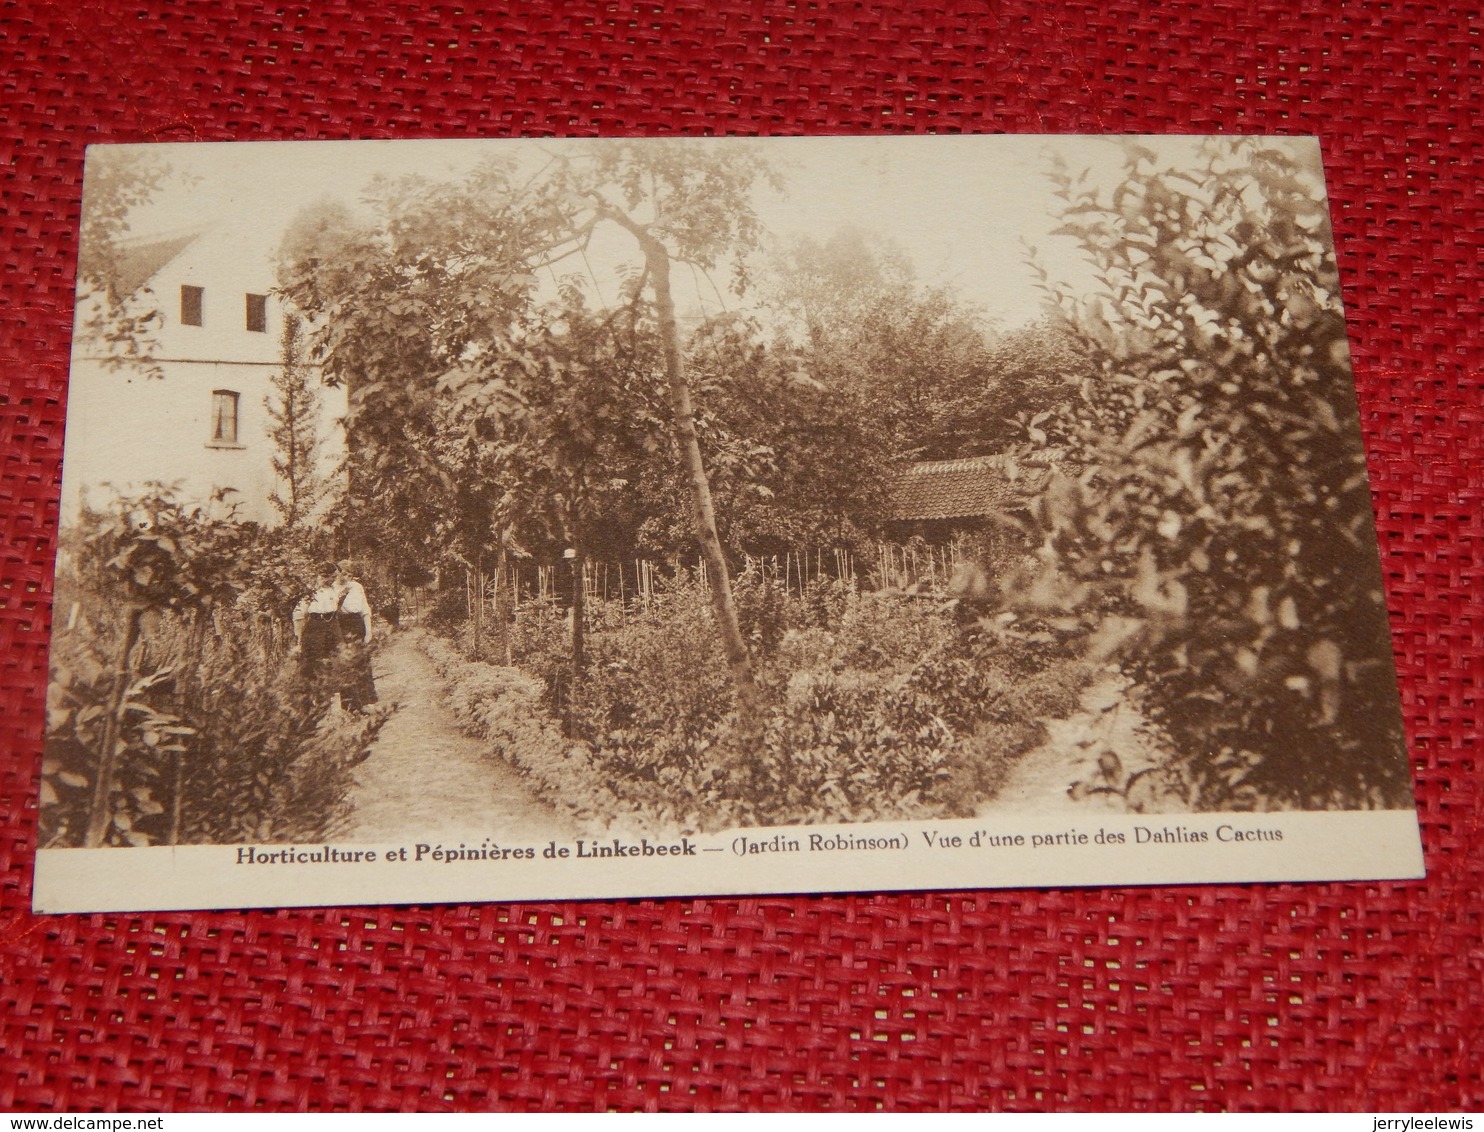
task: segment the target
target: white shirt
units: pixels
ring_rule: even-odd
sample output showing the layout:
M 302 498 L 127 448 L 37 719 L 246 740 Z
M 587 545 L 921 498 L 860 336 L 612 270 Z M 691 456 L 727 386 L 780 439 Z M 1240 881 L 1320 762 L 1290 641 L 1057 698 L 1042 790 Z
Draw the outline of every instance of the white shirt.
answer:
M 339 611 L 346 613 L 354 613 L 363 614 L 369 623 L 371 612 L 364 589 L 358 581 L 351 579 L 343 587 L 344 598 L 339 604 Z
M 343 613 L 363 616 L 363 641 L 369 643 L 371 639 L 371 610 L 363 587 L 359 582 L 352 580 L 344 584 L 336 583 L 320 587 L 296 607 L 293 618 L 297 635 L 306 616 Z
M 296 612 L 308 614 L 329 614 L 337 612 L 341 598 L 346 591 L 336 583 L 319 587 L 312 595 L 301 602 Z

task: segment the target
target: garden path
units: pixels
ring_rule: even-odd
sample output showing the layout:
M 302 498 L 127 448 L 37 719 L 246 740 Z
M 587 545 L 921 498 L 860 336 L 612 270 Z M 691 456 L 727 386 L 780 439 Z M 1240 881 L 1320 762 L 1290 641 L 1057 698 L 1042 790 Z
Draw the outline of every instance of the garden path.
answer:
M 361 842 L 438 837 L 446 844 L 476 843 L 488 838 L 500 843 L 566 837 L 572 832 L 563 816 L 531 793 L 517 772 L 477 740 L 460 732 L 443 702 L 441 681 L 418 643 L 422 630 L 409 629 L 389 634 L 375 658 L 376 686 L 383 704 L 396 704 L 398 708 L 380 732 L 367 760 L 355 769 L 356 784 L 351 796 L 354 807 L 346 840 Z
M 1084 689 L 1078 708 L 1065 719 L 1047 721 L 1047 740 L 1018 758 L 997 796 L 978 806 L 976 814 L 1108 811 L 1128 812 L 1123 797 L 1101 791 L 1074 797 L 1071 788 L 1078 781 L 1094 787 L 1108 784 L 1099 773 L 1099 758 L 1109 749 L 1118 756 L 1121 782 L 1136 772 L 1161 764 L 1166 758 L 1145 728 L 1146 720 L 1131 694 L 1128 679 L 1110 671 Z

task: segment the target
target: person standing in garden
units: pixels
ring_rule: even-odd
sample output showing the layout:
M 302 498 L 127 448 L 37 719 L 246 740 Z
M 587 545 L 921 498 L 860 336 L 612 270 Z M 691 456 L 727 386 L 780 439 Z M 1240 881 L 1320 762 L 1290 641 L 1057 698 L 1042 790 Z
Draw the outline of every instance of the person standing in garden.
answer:
M 319 586 L 294 608 L 293 627 L 297 643 L 300 673 L 307 685 L 338 694 L 342 708 L 353 711 L 377 700 L 367 647 L 371 639 L 371 611 L 364 589 L 352 574 L 349 563 L 324 562 L 317 572 Z
M 338 564 L 335 583 L 340 592 L 336 607 L 341 644 L 345 658 L 344 681 L 340 690 L 342 705 L 348 710 L 356 710 L 377 702 L 378 698 L 374 683 L 369 648 L 372 638 L 372 613 L 364 588 L 355 575 L 353 564 L 347 560 Z
M 324 682 L 340 642 L 339 606 L 344 593 L 338 585 L 339 567 L 333 562 L 324 562 L 317 571 L 318 587 L 295 606 L 292 618 L 300 674 L 310 686 Z

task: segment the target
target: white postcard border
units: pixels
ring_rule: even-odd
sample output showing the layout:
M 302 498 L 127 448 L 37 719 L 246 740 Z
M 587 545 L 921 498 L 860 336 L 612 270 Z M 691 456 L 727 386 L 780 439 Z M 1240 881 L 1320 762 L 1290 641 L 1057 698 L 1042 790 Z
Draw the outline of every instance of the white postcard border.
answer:
M 604 835 L 535 843 L 503 842 L 495 832 L 484 842 L 426 840 L 374 845 L 253 845 L 41 850 L 37 856 L 35 909 L 42 913 L 147 911 L 237 907 L 330 906 L 836 892 L 1413 879 L 1425 876 L 1420 836 L 1414 810 L 1262 813 L 1022 815 L 942 821 L 738 829 L 712 834 L 662 836 Z

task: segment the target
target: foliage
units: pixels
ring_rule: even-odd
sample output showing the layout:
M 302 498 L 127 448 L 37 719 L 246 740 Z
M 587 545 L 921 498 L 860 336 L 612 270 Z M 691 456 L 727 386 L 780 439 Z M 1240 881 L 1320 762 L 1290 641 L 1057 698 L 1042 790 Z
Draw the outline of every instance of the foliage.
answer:
M 728 674 L 711 628 L 708 593 L 694 578 L 686 578 L 673 588 L 660 590 L 638 615 L 622 618 L 609 633 L 593 634 L 587 678 L 573 693 L 568 709 L 574 733 L 588 740 L 619 777 L 653 777 L 667 768 L 700 768 L 715 741 L 718 728 L 733 709 Z
M 294 608 L 302 598 L 317 589 L 321 564 L 333 557 L 334 542 L 330 532 L 314 526 L 280 527 L 249 530 L 250 540 L 243 548 L 244 560 L 236 606 L 259 614 L 277 632 L 288 626 Z
M 669 258 L 708 271 L 728 262 L 744 289 L 748 278 L 745 253 L 756 245 L 762 227 L 752 206 L 752 189 L 762 185 L 781 186 L 781 182 L 756 145 L 734 138 L 723 147 L 699 143 L 693 139 L 613 139 L 589 145 L 578 159 L 553 165 L 543 190 L 563 218 L 562 226 L 579 240 L 584 231 L 605 222 L 640 226 L 650 236 L 664 244 Z
M 116 498 L 110 514 L 85 517 L 80 528 L 78 569 L 94 588 L 110 592 L 122 605 L 150 610 L 201 611 L 221 600 L 234 596 L 242 586 L 243 554 L 253 529 L 228 516 L 223 518 L 200 506 L 179 501 L 171 486 L 152 481 L 135 494 Z M 222 503 L 221 493 L 212 502 Z
M 634 810 L 611 792 L 601 773 L 595 771 L 589 751 L 581 743 L 563 738 L 560 728 L 543 707 L 547 692 L 542 682 L 522 671 L 465 659 L 450 643 L 429 635 L 422 644 L 449 691 L 449 707 L 463 731 L 491 744 L 491 753 L 521 771 L 539 795 L 590 825 L 604 825 Z
M 347 547 L 397 564 L 397 573 L 427 558 L 431 547 L 445 548 L 471 561 L 490 528 L 493 487 L 460 421 L 451 422 L 436 382 L 467 353 L 498 343 L 535 283 L 520 261 L 526 227 L 505 205 L 511 194 L 508 163 L 490 162 L 477 167 L 458 185 L 444 185 L 414 177 L 374 182 L 368 194 L 369 221 L 333 202 L 323 202 L 301 213 L 287 231 L 278 250 L 277 274 L 283 295 L 310 318 L 309 357 L 321 365 L 326 382 L 347 389 L 346 495 L 331 519 Z
M 1081 360 L 1075 337 L 1054 313 L 1031 325 L 1005 330 L 949 288 L 927 286 L 917 280 L 903 251 L 857 230 L 844 229 L 823 240 L 802 239 L 789 246 L 770 272 L 770 305 L 781 330 L 773 346 L 824 398 L 807 421 L 823 410 L 829 414 L 809 431 L 808 441 L 848 455 L 858 480 L 840 492 L 848 508 L 870 508 L 875 502 L 860 487 L 904 461 L 949 459 L 1001 451 L 1008 441 L 1007 428 L 1016 412 L 1036 412 L 1060 401 Z M 848 474 L 837 460 L 823 462 L 835 477 Z
M 824 240 L 801 239 L 785 250 L 770 272 L 769 303 L 781 326 L 772 344 L 786 382 L 763 398 L 753 382 L 739 408 L 756 407 L 747 433 L 774 447 L 786 475 L 782 496 L 837 516 L 836 541 L 844 542 L 851 526 L 875 532 L 893 473 L 909 460 L 937 457 L 928 444 L 938 418 L 963 391 L 985 380 L 987 325 L 979 313 L 945 289 L 925 287 L 915 279 L 904 253 L 847 228 Z M 777 404 L 779 394 L 787 394 L 788 406 Z
M 425 623 L 436 632 L 450 635 L 469 618 L 468 595 L 462 587 L 446 586 L 433 594 L 430 607 L 425 614 Z
M 373 215 L 369 224 L 327 204 L 300 216 L 282 244 L 278 273 L 286 296 L 315 317 L 314 350 L 330 380 L 346 382 L 349 397 L 350 489 L 344 519 L 358 546 L 411 557 L 432 547 L 482 574 L 486 557 L 530 546 L 550 553 L 572 547 L 580 566 L 590 541 L 618 528 L 638 467 L 680 453 L 697 542 L 708 559 L 715 615 L 741 701 L 751 702 L 746 646 L 738 637 L 680 350 L 668 280 L 672 260 L 708 269 L 745 251 L 758 230 L 749 191 L 767 172 L 750 145 L 705 150 L 687 142 L 637 145 L 613 140 L 554 155 L 542 169 L 518 168 L 515 162 L 489 161 L 458 182 L 436 183 L 417 177 L 375 183 L 367 200 Z M 583 251 L 600 226 L 632 234 L 644 266 L 624 282 L 621 301 L 612 309 L 592 311 L 585 286 L 561 279 L 555 302 L 539 297 L 537 273 Z M 573 636 L 574 666 L 581 669 L 580 635 Z M 362 521 L 375 515 L 396 517 L 389 526 Z
M 1009 442 L 1016 413 L 1037 412 L 1065 398 L 1068 376 L 1080 363 L 1074 337 L 1055 319 L 1003 333 L 950 291 L 919 284 L 901 253 L 848 229 L 824 240 L 799 239 L 775 257 L 762 276 L 757 316 L 723 315 L 704 321 L 686 343 L 686 364 L 696 392 L 695 424 L 710 475 L 719 532 L 732 555 L 773 555 L 809 543 L 860 550 L 880 535 L 895 475 L 911 460 L 949 458 L 998 451 Z M 638 540 L 643 553 L 662 558 L 695 554 L 682 485 L 652 469 L 641 469 L 640 496 L 658 504 L 649 508 Z
M 150 202 L 172 178 L 172 169 L 148 152 L 136 148 L 102 147 L 89 151 L 84 172 L 84 199 L 88 202 L 81 219 L 78 271 L 78 338 L 109 367 L 129 369 L 155 379 L 164 376 L 155 356 L 161 319 L 151 292 L 124 293 L 123 241 L 129 231 L 131 213 Z
M 724 256 L 731 256 L 740 289 L 745 279 L 744 254 L 754 246 L 759 225 L 753 209 L 751 190 L 770 173 L 754 147 L 740 142 L 705 148 L 679 140 L 656 145 L 614 141 L 593 147 L 591 172 L 583 173 L 574 165 L 563 166 L 569 200 L 579 200 L 578 215 L 591 210 L 590 230 L 604 224 L 615 225 L 635 238 L 652 301 L 670 404 L 670 431 L 688 489 L 691 515 L 711 602 L 714 629 L 726 660 L 741 729 L 753 735 L 761 723 L 761 707 L 752 659 L 739 627 L 728 563 L 721 543 L 708 472 L 697 433 L 694 394 L 683 351 L 670 275 L 675 262 L 708 271 Z M 581 668 L 580 620 L 574 622 L 574 667 Z M 644 292 L 642 283 L 634 288 L 636 298 Z
M 331 836 L 345 810 L 350 768 L 374 739 L 384 717 L 329 716 L 309 703 L 288 658 L 257 616 L 221 609 L 208 618 L 166 613 L 150 616 L 139 647 L 141 654 L 123 697 L 122 753 L 111 800 L 107 845 L 291 840 Z M 80 845 L 96 775 L 114 674 L 110 647 L 122 637 L 118 614 L 98 593 L 75 593 L 86 610 L 73 630 L 60 627 L 54 635 L 53 683 L 43 775 L 42 844 Z
M 676 258 L 710 267 L 752 238 L 757 227 L 744 198 L 763 168 L 747 147 L 700 157 L 687 142 L 658 147 L 598 142 L 535 171 L 494 160 L 447 184 L 417 177 L 377 181 L 367 195 L 369 222 L 328 201 L 297 217 L 279 249 L 279 278 L 286 297 L 315 317 L 310 346 L 330 382 L 346 384 L 350 401 L 351 501 L 340 518 L 354 545 L 413 559 L 432 548 L 468 565 L 508 544 L 549 553 L 593 539 L 626 554 L 641 516 L 631 516 L 636 462 L 653 463 L 675 478 L 661 347 L 651 304 L 640 302 L 644 273 L 626 277 L 612 309 L 592 309 L 586 285 L 563 275 L 554 300 L 537 292 L 537 270 L 576 255 L 596 227 L 622 216 L 663 241 Z
M 122 693 L 124 727 L 115 738 L 108 729 L 115 710 L 111 696 L 118 679 L 106 655 L 98 655 L 71 632 L 54 632 L 48 728 L 42 768 L 40 838 L 42 847 L 84 845 L 90 818 L 104 744 L 119 742 L 126 753 L 107 801 L 105 843 L 138 846 L 165 842 L 170 838 L 173 767 L 185 755 L 185 740 L 195 733 L 188 721 L 173 711 L 160 686 L 172 678 L 174 670 L 149 668 L 128 679 Z M 110 633 L 90 618 L 82 625 L 105 639 Z
M 665 414 L 652 325 L 635 310 L 625 318 L 597 317 L 586 309 L 579 294 L 569 288 L 560 301 L 533 308 L 522 321 L 518 342 L 449 370 L 438 387 L 450 400 L 449 421 L 465 428 L 482 472 L 497 489 L 491 496 L 486 538 L 492 541 L 495 529 L 515 532 L 520 544 L 560 550 L 570 546 L 582 553 L 592 539 L 599 539 L 610 552 L 628 548 L 614 545 L 612 516 L 623 513 L 639 464 L 661 449 Z
M 920 442 L 924 459 L 954 459 L 1002 452 L 1020 434 L 1019 423 L 1063 404 L 1077 380 L 1087 372 L 1088 362 L 1076 330 L 1054 311 L 1032 324 L 990 335 L 984 356 L 970 380 L 950 385 Z
M 697 394 L 696 429 L 710 474 L 720 537 L 734 555 L 777 555 L 801 544 L 860 545 L 877 525 L 890 479 L 890 455 L 870 433 L 873 419 L 849 387 L 830 388 L 810 373 L 796 350 L 767 341 L 759 323 L 737 316 L 721 316 L 699 326 L 687 344 L 687 363 Z M 656 557 L 689 556 L 696 552 L 681 482 L 652 469 L 640 482 L 644 497 L 655 500 L 641 532 L 640 550 Z
M 1091 670 L 1050 634 L 1001 635 L 954 616 L 951 608 L 928 612 L 909 600 L 858 594 L 850 584 L 821 579 L 802 595 L 786 592 L 758 571 L 743 571 L 736 583 L 738 607 L 754 649 L 768 705 L 761 734 L 748 740 L 732 709 L 726 669 L 709 626 L 708 597 L 696 578 L 683 575 L 645 601 L 593 603 L 588 676 L 579 686 L 568 683 L 560 610 L 524 605 L 513 636 L 515 661 L 538 678 L 514 698 L 469 669 L 453 697 L 457 713 L 467 721 L 486 711 L 565 724 L 571 737 L 562 758 L 543 756 L 555 778 L 533 777 L 538 789 L 555 802 L 566 796 L 598 799 L 628 820 L 691 828 L 969 814 L 998 788 L 1014 759 L 1044 738 L 1043 720 L 1073 711 Z M 724 777 L 715 772 L 720 764 L 738 768 Z M 501 689 L 518 679 L 500 676 Z
M 1139 142 L 1128 143 L 1122 181 L 1109 189 L 1059 169 L 1064 228 L 1097 267 L 1099 287 L 1090 297 L 1062 290 L 1059 301 L 1078 329 L 1091 372 L 1066 408 L 1025 420 L 1034 448 L 1060 447 L 1074 470 L 1051 483 L 1039 508 L 1048 566 L 1033 582 L 1043 601 L 1092 611 L 1096 651 L 1127 655 L 1126 666 L 1148 689 L 1151 713 L 1184 753 L 1199 805 L 1206 808 L 1392 806 L 1407 802 L 1407 770 L 1389 658 L 1389 642 L 1338 289 L 1317 158 L 1309 147 L 1243 138 L 1203 143 L 1198 161 L 1176 170 Z
M 754 791 L 739 804 L 738 816 L 755 821 L 863 821 L 905 816 L 966 816 L 998 790 L 1015 759 L 1045 739 L 1044 720 L 1069 715 L 1092 672 L 1063 646 L 1044 640 L 1007 639 L 984 628 L 959 623 L 948 609 L 932 614 L 894 598 L 865 594 L 851 602 L 833 630 L 806 631 L 785 642 L 776 671 L 787 676 L 786 692 L 756 764 Z

